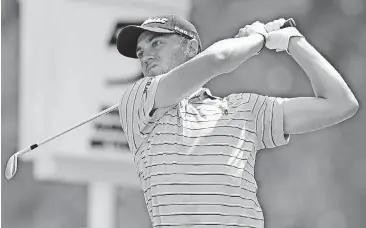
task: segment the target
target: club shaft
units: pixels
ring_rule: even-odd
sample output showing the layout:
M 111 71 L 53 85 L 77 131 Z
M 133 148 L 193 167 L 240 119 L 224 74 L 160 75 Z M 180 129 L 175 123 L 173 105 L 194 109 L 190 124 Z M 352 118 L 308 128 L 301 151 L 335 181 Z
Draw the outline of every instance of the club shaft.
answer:
M 119 104 L 118 103 L 88 118 L 83 121 L 72 126 L 71 127 L 60 132 L 55 135 L 48 138 L 36 144 L 34 144 L 17 152 L 16 153 L 17 156 L 24 154 L 46 143 L 66 133 L 95 119 L 99 117 L 109 113 L 114 110 L 118 108 Z

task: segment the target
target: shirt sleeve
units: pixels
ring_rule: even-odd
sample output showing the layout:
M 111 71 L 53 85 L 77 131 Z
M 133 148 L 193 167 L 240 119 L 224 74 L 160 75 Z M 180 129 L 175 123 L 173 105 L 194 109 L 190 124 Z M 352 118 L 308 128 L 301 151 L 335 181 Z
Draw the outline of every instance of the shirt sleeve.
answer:
M 164 75 L 160 75 L 155 77 L 146 77 L 139 80 L 126 89 L 123 94 L 120 100 L 119 105 L 120 122 L 128 140 L 130 147 L 132 146 L 132 149 L 137 149 L 140 143 L 138 139 L 142 137 L 146 134 L 146 127 L 151 123 L 158 119 L 162 116 L 162 112 L 160 110 L 153 113 L 151 113 L 152 109 L 153 109 L 156 92 L 161 78 Z
M 290 136 L 284 133 L 284 104 L 287 98 L 270 97 L 256 94 L 252 94 L 253 104 L 252 112 L 255 129 L 257 136 L 257 149 L 272 148 L 279 146 L 285 145 L 289 142 Z

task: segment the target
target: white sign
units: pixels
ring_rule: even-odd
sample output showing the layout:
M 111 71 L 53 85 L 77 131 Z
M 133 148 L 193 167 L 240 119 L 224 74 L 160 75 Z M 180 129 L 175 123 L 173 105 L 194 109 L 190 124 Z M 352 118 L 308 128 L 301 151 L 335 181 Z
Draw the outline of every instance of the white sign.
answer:
M 39 142 L 117 103 L 126 88 L 141 77 L 141 73 L 138 61 L 121 56 L 116 49 L 116 36 L 122 27 L 129 24 L 140 24 L 148 18 L 155 15 L 172 14 L 187 17 L 189 10 L 187 1 L 177 1 L 169 11 L 170 3 L 165 7 L 149 5 L 149 10 L 127 0 L 125 6 L 121 3 L 117 5 L 105 4 L 93 4 L 98 1 L 38 0 L 22 1 L 21 20 L 21 86 L 20 109 L 20 148 Z M 118 110 L 82 126 L 44 145 L 29 153 L 25 158 L 40 158 L 52 153 L 72 155 L 72 154 L 105 153 L 114 153 L 118 155 L 130 153 L 125 136 L 120 125 Z M 183 7 L 178 7 L 181 2 Z

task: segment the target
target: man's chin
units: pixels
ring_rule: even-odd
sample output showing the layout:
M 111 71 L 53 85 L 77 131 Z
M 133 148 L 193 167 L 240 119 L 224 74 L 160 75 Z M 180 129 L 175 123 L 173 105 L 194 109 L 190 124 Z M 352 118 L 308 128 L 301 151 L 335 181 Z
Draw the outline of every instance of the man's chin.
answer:
M 154 77 L 158 75 L 160 75 L 152 72 L 148 72 L 150 73 L 144 75 L 147 77 Z
M 150 70 L 147 74 L 147 76 L 152 77 L 157 76 L 164 73 L 165 72 L 160 71 L 162 70 L 154 69 L 154 68 Z

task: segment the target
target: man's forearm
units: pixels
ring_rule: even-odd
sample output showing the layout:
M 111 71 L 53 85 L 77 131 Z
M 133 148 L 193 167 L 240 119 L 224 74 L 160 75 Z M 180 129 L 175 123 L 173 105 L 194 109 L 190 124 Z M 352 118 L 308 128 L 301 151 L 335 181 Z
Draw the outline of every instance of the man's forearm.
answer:
M 222 53 L 223 62 L 222 66 L 225 73 L 231 72 L 237 68 L 244 62 L 251 57 L 257 54 L 262 49 L 264 42 L 264 37 L 259 34 L 253 34 L 247 37 L 233 38 L 222 40 L 217 42 L 206 50 L 212 49 L 216 49 L 221 51 L 216 51 L 216 52 Z
M 289 43 L 289 47 L 288 51 L 297 62 L 303 69 L 310 79 L 314 92 L 316 96 L 338 102 L 339 103 L 354 105 L 354 104 L 358 105 L 357 101 L 353 94 L 341 76 L 333 66 L 310 44 L 302 37 L 292 37 Z
M 229 64 L 229 70 L 232 71 L 239 67 L 240 65 L 251 57 L 257 55 L 259 51 L 263 48 L 264 42 L 264 38 L 262 35 L 258 34 L 253 34 L 247 37 L 237 38 L 230 39 L 226 51 L 227 58 L 226 59 Z

